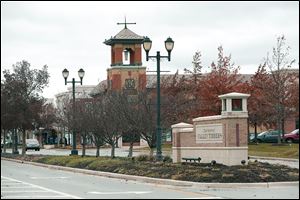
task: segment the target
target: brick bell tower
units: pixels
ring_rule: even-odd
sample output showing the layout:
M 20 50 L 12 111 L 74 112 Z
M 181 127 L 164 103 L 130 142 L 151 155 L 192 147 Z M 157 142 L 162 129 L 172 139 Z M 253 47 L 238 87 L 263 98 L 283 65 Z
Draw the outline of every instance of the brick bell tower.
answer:
M 137 94 L 137 91 L 145 89 L 146 85 L 146 67 L 142 67 L 142 51 L 141 46 L 143 42 L 143 37 L 138 35 L 126 27 L 129 24 L 137 24 L 135 23 L 127 23 L 125 17 L 125 23 L 117 23 L 118 25 L 123 24 L 126 26 L 116 35 L 107 40 L 104 41 L 104 44 L 111 46 L 111 67 L 107 69 L 107 80 L 108 90 L 120 91 L 122 90 L 129 94 L 133 95 Z

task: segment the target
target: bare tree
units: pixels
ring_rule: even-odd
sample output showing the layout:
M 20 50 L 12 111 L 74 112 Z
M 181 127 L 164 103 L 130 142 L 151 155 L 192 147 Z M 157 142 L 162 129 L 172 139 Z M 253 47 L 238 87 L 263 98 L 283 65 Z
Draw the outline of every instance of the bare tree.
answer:
M 290 47 L 286 45 L 286 39 L 283 35 L 279 37 L 278 36 L 276 45 L 273 49 L 273 53 L 271 58 L 267 54 L 266 64 L 270 71 L 273 82 L 273 84 L 269 86 L 269 98 L 274 104 L 274 108 L 276 112 L 277 129 L 282 131 L 284 135 L 284 122 L 287 116 L 288 109 L 286 105 L 290 95 L 286 93 L 289 91 L 289 88 L 296 78 L 289 70 L 295 61 L 295 59 L 289 59 L 289 53 Z

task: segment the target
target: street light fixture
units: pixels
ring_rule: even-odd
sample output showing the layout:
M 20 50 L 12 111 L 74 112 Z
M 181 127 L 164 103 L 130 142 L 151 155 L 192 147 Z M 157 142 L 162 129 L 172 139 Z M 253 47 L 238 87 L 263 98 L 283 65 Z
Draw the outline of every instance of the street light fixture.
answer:
M 82 68 L 78 71 L 78 73 L 80 80 L 81 81 L 75 81 L 75 78 L 72 79 L 72 81 L 67 81 L 67 79 L 69 75 L 69 71 L 66 69 L 65 68 L 62 72 L 62 74 L 65 80 L 65 85 L 67 85 L 67 83 L 72 83 L 73 93 L 73 126 L 73 143 L 71 153 L 70 155 L 78 155 L 78 150 L 76 148 L 76 139 L 75 122 L 75 83 L 80 83 L 82 86 L 82 80 L 84 76 L 85 72 Z
M 152 44 L 152 42 L 149 37 L 145 37 L 143 41 L 143 47 L 146 53 L 146 61 L 148 61 L 150 57 L 156 59 L 157 63 L 157 117 L 156 140 L 156 148 L 157 146 L 156 158 L 158 161 L 162 160 L 161 143 L 161 138 L 160 111 L 160 66 L 160 62 L 161 58 L 167 58 L 169 62 L 171 59 L 171 51 L 173 50 L 174 44 L 174 42 L 169 36 L 165 42 L 165 47 L 168 53 L 168 56 L 161 56 L 159 51 L 158 50 L 156 56 L 149 56 L 149 52 L 151 48 Z

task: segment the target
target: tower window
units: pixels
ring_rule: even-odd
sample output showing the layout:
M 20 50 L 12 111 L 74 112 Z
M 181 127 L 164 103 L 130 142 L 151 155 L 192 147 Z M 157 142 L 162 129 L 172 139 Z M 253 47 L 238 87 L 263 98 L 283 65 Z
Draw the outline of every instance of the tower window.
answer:
M 130 64 L 130 55 L 131 57 L 130 53 L 131 54 L 129 49 L 125 49 L 123 52 L 123 64 L 128 65 Z
M 232 110 L 235 111 L 242 111 L 242 99 L 232 99 Z

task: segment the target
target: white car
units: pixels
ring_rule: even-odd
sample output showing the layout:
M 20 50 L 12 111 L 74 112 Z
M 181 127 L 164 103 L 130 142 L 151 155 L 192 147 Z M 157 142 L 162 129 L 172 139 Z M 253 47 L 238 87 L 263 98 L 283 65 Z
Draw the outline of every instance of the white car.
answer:
M 26 151 L 29 149 L 34 149 L 35 151 L 39 151 L 40 149 L 40 145 L 37 139 L 26 139 Z

